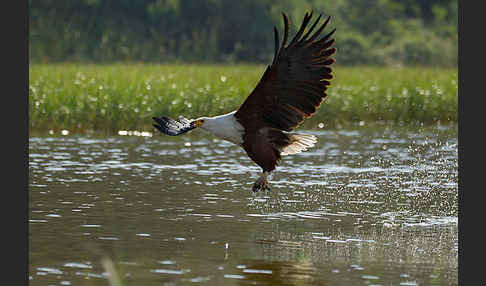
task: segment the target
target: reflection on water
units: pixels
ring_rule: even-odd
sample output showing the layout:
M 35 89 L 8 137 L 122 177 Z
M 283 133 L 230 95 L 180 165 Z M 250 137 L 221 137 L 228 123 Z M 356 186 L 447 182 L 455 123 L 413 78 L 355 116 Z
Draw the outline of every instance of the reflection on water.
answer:
M 58 137 L 30 137 L 29 144 L 30 213 L 29 218 L 29 277 L 31 285 L 107 285 L 110 272 L 102 266 L 102 257 L 108 257 L 112 260 L 124 285 L 166 285 L 203 283 L 215 285 L 457 285 L 457 256 L 458 246 L 457 223 L 457 126 L 444 126 L 425 128 L 389 128 L 376 126 L 349 130 L 308 131 L 319 137 L 318 146 L 304 153 L 285 157 L 271 180 L 271 192 L 252 195 L 251 186 L 261 172 L 242 151 L 233 145 L 198 132 L 183 137 L 151 136 L 84 137 L 73 135 Z

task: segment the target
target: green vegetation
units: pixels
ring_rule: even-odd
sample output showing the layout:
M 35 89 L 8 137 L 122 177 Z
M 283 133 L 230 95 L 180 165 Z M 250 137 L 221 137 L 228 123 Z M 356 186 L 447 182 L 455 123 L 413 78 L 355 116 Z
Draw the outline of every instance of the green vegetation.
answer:
M 29 122 L 31 131 L 66 130 L 82 133 L 91 130 L 113 133 L 123 130 L 153 131 L 151 116 L 163 115 L 174 117 L 181 115 L 193 117 L 222 114 L 236 109 L 252 90 L 264 71 L 265 65 L 190 65 L 122 64 L 103 65 L 83 64 L 34 64 L 29 67 Z M 322 122 L 325 126 L 364 122 L 387 121 L 398 123 L 422 123 L 426 124 L 458 122 L 457 69 L 360 67 L 335 66 L 334 78 L 328 92 L 328 96 L 314 116 L 305 122 L 302 128 L 317 128 Z
M 337 28 L 335 47 L 339 50 L 335 57 L 338 63 L 344 65 L 420 65 L 456 67 L 458 50 L 458 8 L 456 0 L 327 0 L 250 0 L 240 1 L 218 0 L 117 0 L 35 1 L 29 0 L 29 54 L 31 62 L 46 63 L 69 61 L 105 63 L 122 62 L 155 62 L 159 63 L 180 62 L 217 63 L 236 62 L 268 63 L 273 55 L 273 25 L 282 30 L 281 12 L 287 12 L 291 21 L 291 30 L 295 32 L 300 24 L 306 11 L 333 17 L 328 29 Z
M 253 89 L 273 55 L 273 25 L 283 31 L 281 12 L 286 12 L 290 16 L 292 36 L 298 28 L 306 11 L 333 17 L 328 30 L 336 28 L 336 60 L 335 77 L 328 92 L 329 96 L 316 114 L 304 123 L 304 128 L 374 121 L 384 121 L 398 123 L 436 123 L 457 122 L 458 113 L 457 90 L 458 17 L 457 0 L 374 0 L 368 1 L 346 0 L 325 1 L 317 0 L 251 0 L 239 1 L 217 0 L 119 0 L 35 1 L 29 0 L 29 48 L 30 70 L 29 89 L 29 122 L 31 131 L 41 131 L 65 129 L 72 132 L 133 130 L 146 131 L 153 130 L 150 117 L 159 115 L 192 117 L 221 114 L 236 109 Z

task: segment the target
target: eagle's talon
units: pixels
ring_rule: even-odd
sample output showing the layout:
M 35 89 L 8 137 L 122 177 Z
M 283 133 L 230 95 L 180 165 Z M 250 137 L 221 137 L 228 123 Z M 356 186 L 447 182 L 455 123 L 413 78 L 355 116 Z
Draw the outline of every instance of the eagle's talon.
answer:
M 269 191 L 270 189 L 269 184 L 267 179 L 268 175 L 268 172 L 264 172 L 260 178 L 255 182 L 252 188 L 252 191 L 255 193 L 261 190 L 265 191 Z

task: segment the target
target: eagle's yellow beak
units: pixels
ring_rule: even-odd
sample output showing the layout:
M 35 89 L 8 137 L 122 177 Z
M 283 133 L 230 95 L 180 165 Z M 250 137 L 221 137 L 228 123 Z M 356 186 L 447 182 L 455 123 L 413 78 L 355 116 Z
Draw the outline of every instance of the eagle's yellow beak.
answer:
M 204 120 L 200 119 L 193 121 L 192 125 L 195 127 L 199 127 L 203 126 L 204 122 Z

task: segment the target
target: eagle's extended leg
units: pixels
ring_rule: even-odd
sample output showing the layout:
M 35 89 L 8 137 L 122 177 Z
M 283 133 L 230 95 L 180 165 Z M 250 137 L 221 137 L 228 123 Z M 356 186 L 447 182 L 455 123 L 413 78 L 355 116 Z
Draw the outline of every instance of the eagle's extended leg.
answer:
M 263 173 L 257 180 L 254 184 L 252 188 L 253 193 L 254 192 L 257 192 L 261 190 L 267 191 L 270 190 L 268 181 L 267 177 L 268 177 L 270 172 L 266 171 L 263 172 Z

